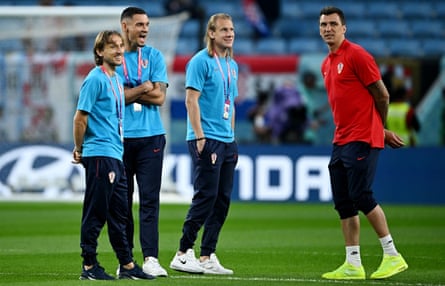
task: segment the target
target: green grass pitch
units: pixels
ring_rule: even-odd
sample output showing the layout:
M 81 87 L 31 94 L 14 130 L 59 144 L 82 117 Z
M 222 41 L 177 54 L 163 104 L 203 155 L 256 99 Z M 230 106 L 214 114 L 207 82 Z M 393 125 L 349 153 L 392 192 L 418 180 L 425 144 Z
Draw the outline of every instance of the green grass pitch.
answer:
M 160 262 L 169 272 L 169 277 L 148 281 L 79 281 L 81 262 L 79 242 L 81 203 L 0 202 L 0 284 L 17 285 L 129 285 L 144 284 L 177 286 L 198 285 L 272 286 L 277 285 L 391 285 L 398 286 L 445 285 L 445 206 L 383 205 L 397 247 L 409 264 L 409 270 L 389 279 L 380 281 L 367 280 L 359 282 L 322 280 L 321 273 L 335 269 L 344 261 L 344 247 L 338 218 L 331 204 L 283 203 L 233 203 L 226 223 L 220 237 L 217 253 L 223 264 L 236 272 L 233 276 L 191 275 L 170 270 L 168 266 L 178 246 L 182 224 L 188 205 L 174 204 L 162 204 L 160 226 Z M 378 240 L 366 220 L 362 216 L 361 248 L 362 258 L 368 277 L 379 265 L 382 253 Z M 104 229 L 99 240 L 99 261 L 111 275 L 117 269 L 117 262 Z M 137 262 L 142 262 L 139 243 L 135 252 Z M 195 249 L 199 254 L 199 239 Z

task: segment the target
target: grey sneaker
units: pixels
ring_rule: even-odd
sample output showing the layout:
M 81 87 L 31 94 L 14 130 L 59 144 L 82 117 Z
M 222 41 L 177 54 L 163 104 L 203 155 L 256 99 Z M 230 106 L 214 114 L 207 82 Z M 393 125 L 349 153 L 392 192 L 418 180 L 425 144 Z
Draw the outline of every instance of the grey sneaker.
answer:
M 234 273 L 233 270 L 229 269 L 226 268 L 221 265 L 216 255 L 217 254 L 211 253 L 210 258 L 205 260 L 205 261 L 199 263 L 200 265 L 204 270 L 204 274 L 212 274 L 227 275 L 231 275 Z
M 175 270 L 189 273 L 200 274 L 204 273 L 204 270 L 200 265 L 198 261 L 195 256 L 194 251 L 193 249 L 188 249 L 185 254 L 180 255 L 176 254 L 172 260 L 170 264 L 170 268 Z
M 167 277 L 168 275 L 167 271 L 161 266 L 157 258 L 153 257 L 148 257 L 145 261 L 142 268 L 145 273 L 153 276 L 160 277 Z

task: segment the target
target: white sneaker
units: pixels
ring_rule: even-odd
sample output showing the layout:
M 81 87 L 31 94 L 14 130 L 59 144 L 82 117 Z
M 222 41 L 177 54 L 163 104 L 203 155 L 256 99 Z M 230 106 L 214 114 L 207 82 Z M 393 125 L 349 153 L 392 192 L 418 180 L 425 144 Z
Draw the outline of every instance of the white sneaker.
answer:
M 167 271 L 160 265 L 158 259 L 150 256 L 145 261 L 142 268 L 145 273 L 153 276 L 160 277 L 167 277 L 168 275 Z
M 170 268 L 175 270 L 184 272 L 200 274 L 204 273 L 204 270 L 200 265 L 198 261 L 195 256 L 194 251 L 193 249 L 188 249 L 185 254 L 180 255 L 176 254 L 172 260 L 170 264 Z
M 200 265 L 204 270 L 204 274 L 214 274 L 227 275 L 231 275 L 234 273 L 233 270 L 225 268 L 221 265 L 216 255 L 217 254 L 211 253 L 210 258 L 205 260 L 205 261 L 199 263 Z

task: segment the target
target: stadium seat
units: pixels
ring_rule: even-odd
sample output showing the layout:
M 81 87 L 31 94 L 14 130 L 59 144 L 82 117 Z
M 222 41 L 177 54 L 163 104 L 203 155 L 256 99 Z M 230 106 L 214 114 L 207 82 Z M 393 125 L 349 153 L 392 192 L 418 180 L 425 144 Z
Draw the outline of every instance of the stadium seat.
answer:
M 300 18 L 303 16 L 301 11 L 298 6 L 297 1 L 291 0 L 283 0 L 281 4 L 281 17 L 285 18 L 289 17 Z
M 313 37 L 315 38 L 296 38 L 289 40 L 288 48 L 288 52 L 290 53 L 299 55 L 309 53 L 315 53 L 326 52 L 327 50 L 324 43 L 321 38 L 317 37 Z
M 195 37 L 200 36 L 201 32 L 198 30 L 200 29 L 199 25 L 200 25 L 198 20 L 194 19 L 188 19 L 188 20 L 184 22 L 181 28 L 180 35 L 180 37 Z
M 422 38 L 435 37 L 439 38 L 445 36 L 444 31 L 444 26 L 441 20 L 423 19 L 419 20 L 414 20 L 410 23 L 411 27 L 411 30 L 414 38 Z
M 388 56 L 390 51 L 385 40 L 376 38 L 377 39 L 372 39 L 367 37 L 365 38 L 360 38 L 353 40 L 358 44 L 359 44 L 375 57 L 384 57 Z
M 400 10 L 403 18 L 406 19 L 419 19 L 421 18 L 426 19 L 430 19 L 435 15 L 434 12 L 431 2 L 425 1 L 419 1 L 417 2 L 404 2 L 403 5 L 400 5 Z
M 423 51 L 422 47 L 420 43 L 417 39 L 393 39 L 389 40 L 389 46 L 390 52 L 392 56 L 412 56 L 419 57 L 423 55 Z
M 307 1 L 301 1 L 298 6 L 299 12 L 302 18 L 311 19 L 317 21 L 314 19 L 318 19 L 318 18 L 320 11 L 325 5 L 319 2 L 310 1 L 306 2 Z
M 445 54 L 445 40 L 444 38 L 438 39 L 440 38 L 436 38 L 434 39 L 425 39 L 422 41 L 422 45 L 423 51 L 425 57 L 433 57 L 444 56 Z
M 230 15 L 234 19 L 232 20 L 236 21 L 245 17 L 244 14 L 240 1 L 223 1 L 215 0 L 217 1 L 204 2 L 202 3 L 207 18 L 216 13 L 226 13 Z
M 295 25 L 298 25 L 299 33 L 301 36 L 306 37 L 310 37 L 319 36 L 320 33 L 319 30 L 318 18 L 315 19 L 313 18 L 311 19 L 304 19 L 298 20 L 297 24 Z
M 239 20 L 234 22 L 235 32 L 236 38 L 243 37 L 253 37 L 254 31 L 254 30 L 250 23 L 243 19 L 241 19 Z
M 401 13 L 399 9 L 397 4 L 395 2 L 391 2 L 385 1 L 379 2 L 369 1 L 371 2 L 367 2 L 366 13 L 367 18 L 374 19 L 398 19 L 401 17 Z
M 366 13 L 366 6 L 364 1 L 361 1 L 357 2 L 350 2 L 344 3 L 344 5 L 339 6 L 342 10 L 344 13 L 348 23 L 350 19 L 363 19 L 363 17 Z
M 149 17 L 161 17 L 166 15 L 166 12 L 162 3 L 163 2 L 152 1 L 148 3 L 144 1 L 144 4 L 141 4 L 141 7 L 145 7 L 146 12 L 148 13 Z M 118 0 L 117 4 L 115 5 L 122 5 L 122 1 Z
M 386 38 L 402 38 L 411 36 L 410 28 L 407 21 L 401 20 L 389 19 L 385 19 L 387 20 L 381 20 L 377 23 L 378 33 L 379 33 L 381 37 Z
M 364 37 L 376 37 L 378 33 L 377 32 L 377 27 L 374 20 L 354 19 L 350 20 L 346 20 L 346 26 L 347 28 L 346 33 L 347 37 L 357 38 Z
M 443 1 L 437 1 L 434 6 L 435 15 L 437 19 L 443 19 L 445 16 L 445 2 Z
M 256 47 L 255 49 L 257 53 L 262 54 L 285 54 L 287 50 L 286 42 L 284 39 L 278 38 L 264 38 L 266 39 L 261 39 L 257 41 Z
M 237 54 L 250 55 L 256 53 L 256 50 L 254 46 L 253 41 L 249 38 L 245 38 L 239 37 L 235 39 L 234 46 L 234 53 Z
M 274 26 L 273 33 L 275 35 L 280 36 L 284 38 L 290 38 L 300 36 L 302 33 L 301 29 L 295 27 L 297 27 L 301 21 L 294 17 L 280 17 L 282 18 L 278 19 Z

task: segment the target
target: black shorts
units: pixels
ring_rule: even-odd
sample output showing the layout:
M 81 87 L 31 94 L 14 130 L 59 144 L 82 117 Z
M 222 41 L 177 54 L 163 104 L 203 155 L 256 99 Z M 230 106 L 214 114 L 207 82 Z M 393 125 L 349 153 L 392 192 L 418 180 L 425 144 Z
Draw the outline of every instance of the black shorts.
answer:
M 370 147 L 370 145 L 364 142 L 353 142 L 343 145 L 334 145 L 331 158 L 329 165 L 329 169 L 334 203 L 337 210 L 342 218 L 357 215 L 359 210 L 366 214 L 372 210 L 377 205 L 373 197 L 372 186 L 375 175 L 379 153 L 380 149 Z

